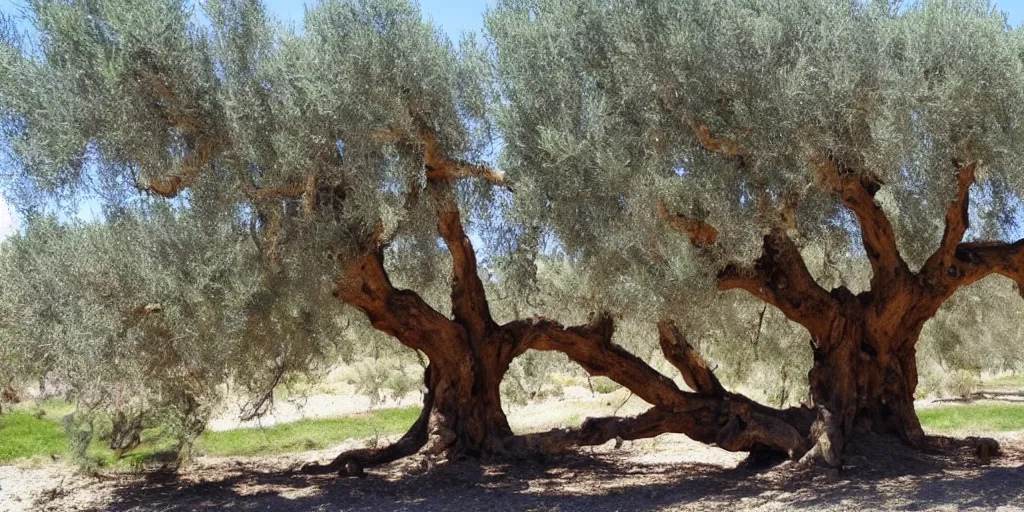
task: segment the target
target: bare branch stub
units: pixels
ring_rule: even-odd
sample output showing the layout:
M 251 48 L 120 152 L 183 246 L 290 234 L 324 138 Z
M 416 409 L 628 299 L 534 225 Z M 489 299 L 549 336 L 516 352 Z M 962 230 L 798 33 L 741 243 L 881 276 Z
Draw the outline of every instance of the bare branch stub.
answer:
M 671 227 L 682 234 L 687 235 L 693 245 L 700 247 L 709 247 L 715 245 L 718 239 L 718 232 L 716 228 L 708 223 L 688 218 L 681 215 L 670 212 L 663 201 L 659 201 L 657 205 L 659 217 Z

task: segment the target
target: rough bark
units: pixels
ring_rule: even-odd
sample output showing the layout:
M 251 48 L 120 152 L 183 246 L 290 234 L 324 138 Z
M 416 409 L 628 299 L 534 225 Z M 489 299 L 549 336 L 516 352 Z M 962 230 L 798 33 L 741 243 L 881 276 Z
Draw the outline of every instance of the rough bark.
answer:
M 478 275 L 474 250 L 463 228 L 452 185 L 455 179 L 474 177 L 503 182 L 500 174 L 447 157 L 441 153 L 433 133 L 424 127 L 418 139 L 423 148 L 428 194 L 437 216 L 437 229 L 451 255 L 453 268 L 451 292 L 452 309 L 450 317 L 432 308 L 414 291 L 394 288 L 384 266 L 384 243 L 379 232 L 355 258 L 347 258 L 335 291 L 335 297 L 364 312 L 374 327 L 393 336 L 405 346 L 424 352 L 431 363 L 424 383 L 427 389 L 423 412 L 413 428 L 396 444 L 381 450 L 364 450 L 343 454 L 327 466 L 309 468 L 314 471 L 337 470 L 345 474 L 361 473 L 362 468 L 419 452 L 427 455 L 448 458 L 465 456 L 480 457 L 503 452 L 506 441 L 513 436 L 500 402 L 500 384 L 512 360 L 521 350 L 508 331 L 495 323 L 490 313 L 483 285 Z M 419 200 L 418 192 L 412 200 Z
M 375 328 L 394 336 L 403 344 L 426 354 L 430 361 L 429 379 L 426 383 L 430 400 L 424 427 L 426 434 L 422 449 L 427 453 L 452 457 L 463 455 L 479 456 L 498 451 L 512 433 L 501 407 L 499 388 L 502 379 L 516 353 L 516 345 L 508 340 L 506 333 L 495 325 L 487 309 L 482 284 L 476 274 L 475 258 L 460 227 L 444 226 L 445 240 L 451 244 L 455 269 L 452 289 L 453 313 L 451 318 L 435 310 L 413 291 L 398 289 L 393 286 L 384 267 L 383 248 L 376 247 L 350 262 L 334 293 L 338 298 L 362 310 Z M 457 212 L 454 217 L 439 215 L 441 223 L 458 221 Z M 384 460 L 376 456 L 367 461 Z
M 560 351 L 592 374 L 610 377 L 653 406 L 650 410 L 634 418 L 605 417 L 587 419 L 580 428 L 564 429 L 521 437 L 514 440 L 517 449 L 555 453 L 577 446 L 601 444 L 615 438 L 627 440 L 651 437 L 664 433 L 682 433 L 695 440 L 716 445 L 730 451 L 774 451 L 796 460 L 811 447 L 806 439 L 815 413 L 806 407 L 777 410 L 761 405 L 744 396 L 727 392 L 702 359 L 671 322 L 660 322 L 659 331 L 664 355 L 680 370 L 695 393 L 681 391 L 673 381 L 611 341 L 613 326 L 610 317 L 599 315 L 589 325 L 566 328 L 546 319 L 523 320 L 509 325 L 520 332 L 524 344 L 531 349 Z
M 424 409 L 414 427 L 397 443 L 381 450 L 359 450 L 343 454 L 326 466 L 311 466 L 308 471 L 334 471 L 358 477 L 365 467 L 415 453 L 448 458 L 466 456 L 477 457 L 556 453 L 579 445 L 599 444 L 615 438 L 634 439 L 675 432 L 734 451 L 775 451 L 797 459 L 811 447 L 807 440 L 816 413 L 806 408 L 775 410 L 726 391 L 705 362 L 670 321 L 658 324 L 664 355 L 682 372 L 683 378 L 695 392 L 685 392 L 638 357 L 611 342 L 615 324 L 608 315 L 596 315 L 588 325 L 565 327 L 549 319 L 535 318 L 498 325 L 491 315 L 472 246 L 463 228 L 451 183 L 465 177 L 478 177 L 508 187 L 499 173 L 444 157 L 430 131 L 424 127 L 418 137 L 423 147 L 428 196 L 437 215 L 437 229 L 451 255 L 453 268 L 451 292 L 452 310 L 449 317 L 431 308 L 416 292 L 394 288 L 384 266 L 383 242 L 378 235 L 357 258 L 347 258 L 334 295 L 364 312 L 374 327 L 397 338 L 402 344 L 425 353 L 430 360 Z M 514 437 L 501 407 L 499 386 L 513 359 L 529 349 L 562 351 L 593 375 L 606 375 L 654 406 L 647 412 L 634 418 L 590 418 L 581 427 Z M 707 231 L 703 240 L 714 239 L 714 231 Z M 419 200 L 419 193 L 408 200 Z
M 811 432 L 811 441 L 816 444 L 807 457 L 818 457 L 837 465 L 848 438 L 855 433 L 867 432 L 894 435 L 915 446 L 923 448 L 933 443 L 924 434 L 912 404 L 917 383 L 916 344 L 924 325 L 959 287 L 967 285 L 995 272 L 1013 278 L 1024 291 L 1024 239 L 1014 243 L 988 242 L 963 243 L 962 239 L 968 228 L 969 190 L 973 183 L 978 163 L 956 164 L 958 189 L 945 217 L 946 225 L 940 246 L 917 273 L 910 270 L 898 251 L 892 224 L 873 196 L 883 184 L 868 172 L 850 167 L 830 156 L 813 155 L 809 160 L 818 167 L 821 184 L 855 215 L 861 227 L 863 246 L 873 272 L 869 290 L 855 295 L 843 286 L 827 292 L 811 277 L 797 246 L 781 226 L 764 236 L 762 256 L 751 265 L 729 264 L 718 275 L 718 287 L 723 290 L 743 290 L 779 309 L 787 318 L 805 327 L 810 334 L 814 360 L 809 376 L 811 396 L 818 413 Z M 700 231 L 691 223 L 676 221 L 667 223 L 698 244 Z M 709 145 L 707 129 L 695 134 L 708 150 L 721 153 L 722 144 Z M 731 146 L 727 156 L 743 156 L 737 147 Z

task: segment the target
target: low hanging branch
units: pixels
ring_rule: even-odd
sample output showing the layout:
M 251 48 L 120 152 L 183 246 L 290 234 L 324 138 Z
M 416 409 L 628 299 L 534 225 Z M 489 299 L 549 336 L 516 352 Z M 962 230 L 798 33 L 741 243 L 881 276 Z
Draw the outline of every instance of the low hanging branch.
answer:
M 609 417 L 588 419 L 580 427 L 518 437 L 511 442 L 517 447 L 556 453 L 572 447 L 600 444 L 616 438 L 630 440 L 652 437 L 667 432 L 682 433 L 693 439 L 734 451 L 765 449 L 787 453 L 793 459 L 801 457 L 811 446 L 806 438 L 814 418 L 814 411 L 802 408 L 775 410 L 756 403 L 743 396 L 726 392 L 702 359 L 671 322 L 660 322 L 659 327 L 664 355 L 682 372 L 684 379 L 698 393 L 688 393 L 681 390 L 669 379 L 632 354 L 611 342 L 613 323 L 607 315 L 598 315 L 586 326 L 565 328 L 549 320 L 537 319 L 514 322 L 507 327 L 525 330 L 524 345 L 535 350 L 552 350 L 564 353 L 590 373 L 609 377 L 652 405 L 651 410 L 632 418 Z

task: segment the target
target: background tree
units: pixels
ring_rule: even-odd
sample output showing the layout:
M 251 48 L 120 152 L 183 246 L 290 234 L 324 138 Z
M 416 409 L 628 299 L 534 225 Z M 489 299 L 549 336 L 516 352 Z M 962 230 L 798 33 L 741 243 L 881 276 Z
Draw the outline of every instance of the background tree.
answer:
M 46 379 L 79 407 L 73 418 L 83 451 L 91 438 L 99 415 L 110 428 L 103 429 L 111 447 L 123 451 L 138 445 L 141 429 L 161 425 L 186 449 L 203 430 L 227 381 L 240 381 L 255 393 L 265 391 L 248 377 L 259 373 L 254 360 L 266 357 L 254 336 L 242 336 L 256 283 L 252 245 L 245 232 L 215 218 L 185 216 L 159 205 L 153 212 L 127 214 L 104 224 L 60 224 L 52 217 L 35 216 L 29 218 L 24 235 L 17 235 L 3 242 L 4 289 L 0 293 L 6 312 L 1 330 L 6 349 L 28 364 L 18 365 L 22 375 Z M 293 354 L 277 353 L 280 364 L 298 365 Z M 294 352 L 311 349 L 293 341 L 286 348 Z

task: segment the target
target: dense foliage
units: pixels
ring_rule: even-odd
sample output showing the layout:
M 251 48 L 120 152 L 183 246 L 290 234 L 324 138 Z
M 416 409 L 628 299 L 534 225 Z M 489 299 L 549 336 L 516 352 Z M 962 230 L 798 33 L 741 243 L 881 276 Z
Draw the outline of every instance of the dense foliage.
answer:
M 796 249 L 791 255 L 826 296 L 892 296 L 872 288 L 884 270 L 867 221 L 892 228 L 894 261 L 917 272 L 951 230 L 950 203 L 973 184 L 967 240 L 1012 237 L 1024 182 L 1024 40 L 987 1 L 863 2 L 836 1 L 502 0 L 486 14 L 486 34 L 451 42 L 407 0 L 328 0 L 308 9 L 299 29 L 269 18 L 257 0 L 72 1 L 32 0 L 26 33 L 0 23 L 0 135 L 5 197 L 25 215 L 23 231 L 0 244 L 0 386 L 50 382 L 78 403 L 81 430 L 100 412 L 137 429 L 157 423 L 170 427 L 187 447 L 226 395 L 243 397 L 243 417 L 261 416 L 273 404 L 274 390 L 299 373 L 314 379 L 339 362 L 354 363 L 356 389 L 378 399 L 419 390 L 421 379 L 407 371 L 425 364 L 423 339 L 456 333 L 467 338 L 473 364 L 485 367 L 479 346 L 494 346 L 542 323 L 526 324 L 535 314 L 592 327 L 571 332 L 604 333 L 600 319 L 615 317 L 614 342 L 665 374 L 680 363 L 661 359 L 655 322 L 676 320 L 725 382 L 777 407 L 807 400 L 812 351 L 824 342 L 798 327 L 796 309 L 722 290 L 723 267 L 745 269 L 771 249 L 766 232 Z M 988 279 L 954 296 L 922 333 L 922 391 L 961 392 L 983 371 L 1018 370 L 1015 292 Z M 565 346 L 524 335 L 496 366 L 508 405 L 542 397 L 552 374 L 592 374 L 567 362 Z M 875 210 L 869 219 L 841 189 L 854 180 Z M 100 205 L 101 215 L 89 222 L 67 220 L 82 201 Z M 439 361 L 457 351 L 444 348 L 432 356 L 436 380 Z M 793 282 L 772 277 L 776 294 Z M 906 339 L 912 359 L 919 329 Z

